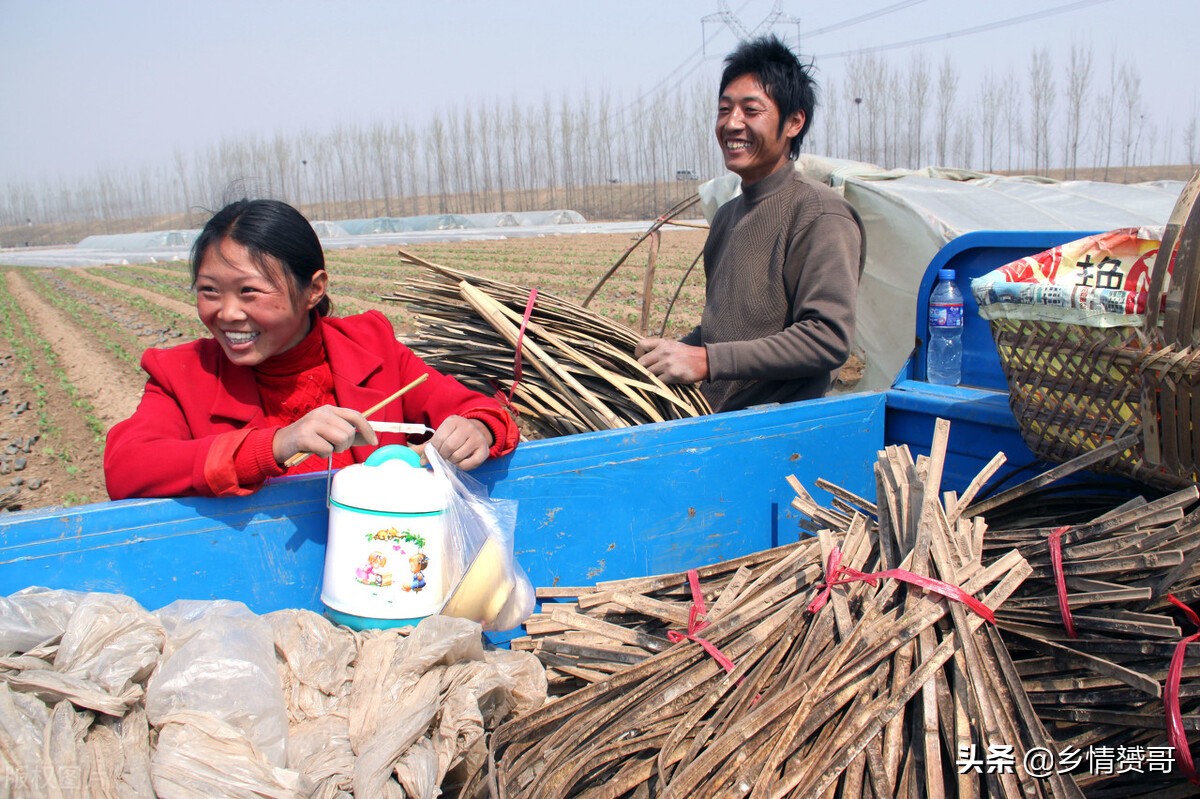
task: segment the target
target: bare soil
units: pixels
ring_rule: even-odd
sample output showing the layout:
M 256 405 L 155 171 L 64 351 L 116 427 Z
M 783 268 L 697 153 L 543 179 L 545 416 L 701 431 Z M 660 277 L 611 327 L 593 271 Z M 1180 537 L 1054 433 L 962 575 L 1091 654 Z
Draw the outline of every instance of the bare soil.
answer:
M 61 317 L 52 306 L 39 296 L 19 272 L 11 271 L 5 275 L 7 289 L 25 312 L 36 336 L 46 345 L 27 362 L 19 362 L 9 342 L 0 342 L 0 389 L 7 401 L 1 409 L 9 411 L 0 418 L 0 506 L 10 510 L 101 501 L 106 498 L 102 467 L 102 430 L 132 413 L 140 396 L 143 385 L 94 346 L 87 332 Z

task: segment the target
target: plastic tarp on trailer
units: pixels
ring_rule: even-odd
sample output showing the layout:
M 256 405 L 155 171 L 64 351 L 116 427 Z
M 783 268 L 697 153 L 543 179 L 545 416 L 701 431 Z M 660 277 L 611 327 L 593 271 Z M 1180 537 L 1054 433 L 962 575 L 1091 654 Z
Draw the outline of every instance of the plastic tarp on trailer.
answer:
M 964 233 L 982 230 L 1077 231 L 1081 234 L 1118 228 L 1164 225 L 1184 184 L 1183 180 L 1125 184 L 1090 181 L 1058 181 L 1037 177 L 1008 177 L 953 169 L 885 170 L 870 164 L 802 155 L 795 167 L 805 175 L 835 188 L 854 206 L 863 219 L 867 241 L 867 260 L 859 291 L 855 349 L 867 366 L 863 377 L 851 391 L 883 390 L 890 386 L 917 345 L 912 337 L 919 304 L 917 294 L 926 266 L 943 246 Z M 741 191 L 737 175 L 727 175 L 704 184 L 699 188 L 704 214 L 710 221 L 718 206 Z

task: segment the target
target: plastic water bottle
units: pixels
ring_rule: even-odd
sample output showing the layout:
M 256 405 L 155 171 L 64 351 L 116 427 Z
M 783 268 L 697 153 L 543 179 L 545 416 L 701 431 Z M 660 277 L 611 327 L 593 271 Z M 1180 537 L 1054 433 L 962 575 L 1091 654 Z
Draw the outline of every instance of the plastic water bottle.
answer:
M 951 269 L 941 269 L 931 295 L 928 312 L 930 331 L 927 353 L 927 381 L 934 384 L 957 385 L 961 382 L 963 313 L 963 296 L 955 282 L 955 271 Z

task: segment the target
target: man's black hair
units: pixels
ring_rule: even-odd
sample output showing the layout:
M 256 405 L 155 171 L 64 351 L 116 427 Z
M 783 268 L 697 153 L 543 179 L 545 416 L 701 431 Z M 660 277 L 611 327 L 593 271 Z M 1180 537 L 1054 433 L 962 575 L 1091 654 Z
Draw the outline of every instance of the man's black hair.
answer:
M 811 73 L 811 67 L 803 65 L 792 51 L 777 37 L 770 35 L 756 38 L 743 42 L 725 58 L 718 95 L 722 95 L 730 82 L 745 75 L 753 75 L 779 109 L 780 133 L 793 113 L 803 111 L 804 123 L 800 131 L 791 141 L 790 159 L 797 159 L 803 139 L 811 125 L 816 102 L 816 84 Z

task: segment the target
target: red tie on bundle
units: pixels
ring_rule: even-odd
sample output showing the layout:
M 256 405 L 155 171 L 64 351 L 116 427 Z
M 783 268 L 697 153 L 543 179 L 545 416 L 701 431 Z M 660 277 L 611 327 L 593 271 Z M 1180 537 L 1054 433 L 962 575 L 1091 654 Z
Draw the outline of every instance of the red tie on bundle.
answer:
M 848 567 L 841 567 L 842 552 L 839 547 L 834 547 L 829 556 L 826 571 L 826 581 L 817 595 L 808 606 L 808 610 L 813 613 L 818 612 L 828 600 L 833 586 L 862 581 L 875 586 L 878 580 L 890 578 L 900 580 L 965 604 L 978 615 L 991 623 L 995 624 L 995 618 L 992 610 L 960 587 L 902 569 L 891 569 L 879 572 L 867 573 Z
M 1050 555 L 1055 581 L 1060 613 L 1063 619 L 1064 626 L 1070 638 L 1074 639 L 1078 637 L 1071 613 L 1063 568 L 1061 537 L 1071 528 L 1065 525 L 1052 531 L 1048 540 Z
M 1195 769 L 1183 723 L 1180 702 L 1180 685 L 1188 644 L 1200 641 L 1200 631 L 1182 639 L 1177 645 L 1170 664 L 1163 696 L 1164 707 L 1166 712 L 1168 741 L 1173 748 L 1184 774 L 1192 784 L 1200 786 L 1200 778 Z M 1200 617 L 1189 607 L 1169 593 L 1167 599 L 1182 610 L 1193 624 L 1200 628 Z
M 687 572 L 692 596 L 692 603 L 689 613 L 687 633 L 681 633 L 675 630 L 669 630 L 667 634 L 668 640 L 675 644 L 685 640 L 690 640 L 699 645 L 723 667 L 727 672 L 732 673 L 736 665 L 709 640 L 699 637 L 698 633 L 708 626 L 709 622 L 703 618 L 707 612 L 699 582 L 698 570 L 692 569 Z
M 531 288 L 530 293 L 518 333 L 515 350 L 512 382 L 505 398 L 501 389 L 497 388 L 496 397 L 515 414 L 516 410 L 512 405 L 512 401 L 515 391 L 523 373 L 522 354 L 522 347 L 524 335 L 534 307 L 537 295 L 537 288 Z

